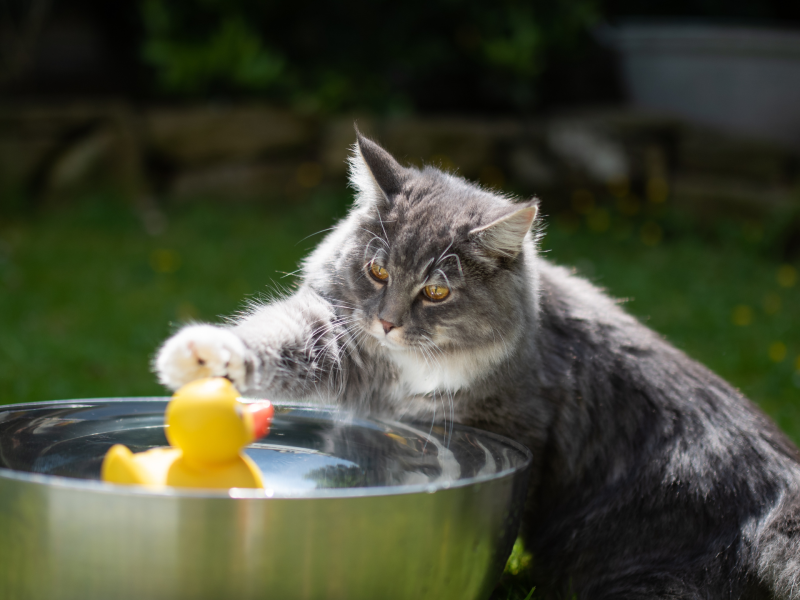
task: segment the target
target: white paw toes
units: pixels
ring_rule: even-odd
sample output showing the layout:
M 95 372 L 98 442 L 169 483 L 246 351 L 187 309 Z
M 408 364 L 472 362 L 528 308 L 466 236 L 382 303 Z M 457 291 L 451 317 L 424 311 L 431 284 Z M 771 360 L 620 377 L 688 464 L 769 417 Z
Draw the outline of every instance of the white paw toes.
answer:
M 155 367 L 160 382 L 172 389 L 176 389 L 193 380 L 205 377 L 224 376 L 230 378 L 241 392 L 246 386 L 246 372 L 245 359 L 247 350 L 241 339 L 226 329 L 209 325 L 192 325 L 185 328 L 166 341 L 156 356 Z

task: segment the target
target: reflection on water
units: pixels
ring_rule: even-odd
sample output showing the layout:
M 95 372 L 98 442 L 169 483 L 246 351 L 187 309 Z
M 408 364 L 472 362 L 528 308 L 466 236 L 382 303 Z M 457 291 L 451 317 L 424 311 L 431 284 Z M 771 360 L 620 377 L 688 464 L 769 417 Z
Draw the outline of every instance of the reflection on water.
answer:
M 295 494 L 314 489 L 353 487 L 365 487 L 366 483 L 365 471 L 359 465 L 348 460 L 311 450 L 257 443 L 248 448 L 246 452 L 256 463 L 262 471 L 267 486 L 278 493 Z
M 525 454 L 486 434 L 456 426 L 444 443 L 445 430 L 392 421 L 360 418 L 333 410 L 279 406 L 269 436 L 251 445 L 246 451 L 262 470 L 267 485 L 275 495 L 301 495 L 314 489 L 331 488 L 355 488 L 455 482 L 459 480 L 498 473 L 526 462 Z M 98 480 L 101 461 L 108 447 L 120 442 L 136 452 L 167 444 L 162 420 L 166 401 L 105 400 L 26 407 L 21 409 L 6 407 L 0 411 L 0 466 L 16 470 Z

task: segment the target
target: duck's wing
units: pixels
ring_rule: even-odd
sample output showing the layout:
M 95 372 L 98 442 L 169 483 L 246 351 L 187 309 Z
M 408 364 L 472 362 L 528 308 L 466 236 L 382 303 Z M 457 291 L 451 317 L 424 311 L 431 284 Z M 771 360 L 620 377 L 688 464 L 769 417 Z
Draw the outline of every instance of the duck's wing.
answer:
M 109 449 L 104 458 L 101 469 L 101 477 L 103 481 L 120 484 L 144 484 L 149 483 L 147 474 L 143 467 L 135 461 L 133 453 L 125 446 L 121 444 L 116 444 Z

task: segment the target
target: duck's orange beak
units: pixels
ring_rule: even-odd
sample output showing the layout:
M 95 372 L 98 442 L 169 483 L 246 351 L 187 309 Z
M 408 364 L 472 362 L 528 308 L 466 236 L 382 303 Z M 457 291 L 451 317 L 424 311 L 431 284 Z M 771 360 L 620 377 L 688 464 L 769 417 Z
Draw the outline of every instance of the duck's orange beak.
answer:
M 248 405 L 248 410 L 252 413 L 254 428 L 254 439 L 257 440 L 267 435 L 274 416 L 274 406 L 268 401 L 262 401 Z

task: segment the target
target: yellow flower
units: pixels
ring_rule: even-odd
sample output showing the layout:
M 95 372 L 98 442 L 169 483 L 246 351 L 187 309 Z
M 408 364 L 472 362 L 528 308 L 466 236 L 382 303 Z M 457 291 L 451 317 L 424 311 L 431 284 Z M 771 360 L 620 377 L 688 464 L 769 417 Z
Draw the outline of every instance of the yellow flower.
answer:
M 786 345 L 782 342 L 776 341 L 771 344 L 768 351 L 769 357 L 772 361 L 777 362 L 781 362 L 785 359 L 787 351 Z
M 752 322 L 753 312 L 750 306 L 744 305 L 737 305 L 732 314 L 732 322 L 738 326 L 747 326 Z

